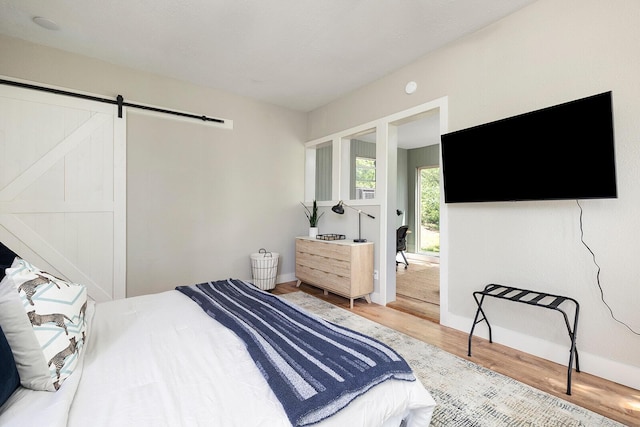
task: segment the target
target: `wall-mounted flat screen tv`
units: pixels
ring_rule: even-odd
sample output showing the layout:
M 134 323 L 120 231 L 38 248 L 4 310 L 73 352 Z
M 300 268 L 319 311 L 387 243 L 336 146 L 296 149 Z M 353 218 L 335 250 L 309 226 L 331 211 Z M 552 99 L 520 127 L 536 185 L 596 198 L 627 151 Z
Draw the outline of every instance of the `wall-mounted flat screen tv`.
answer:
M 600 94 L 462 130 L 442 135 L 441 139 L 444 198 L 446 203 L 545 200 L 617 198 L 612 105 L 611 91 Z

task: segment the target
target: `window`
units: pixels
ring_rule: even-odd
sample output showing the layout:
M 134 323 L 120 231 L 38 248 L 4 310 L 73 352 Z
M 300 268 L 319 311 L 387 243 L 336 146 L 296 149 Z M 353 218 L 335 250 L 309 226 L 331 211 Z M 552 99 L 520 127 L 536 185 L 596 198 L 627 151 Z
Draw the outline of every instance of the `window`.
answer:
M 418 247 L 420 253 L 426 253 L 436 256 L 440 253 L 440 167 L 422 167 L 418 169 L 418 184 L 420 201 L 418 215 L 420 219 L 420 226 L 418 232 L 418 238 L 420 243 Z
M 375 159 L 360 157 L 356 157 L 356 199 L 375 199 L 376 179 L 376 161 Z
M 332 200 L 332 173 L 333 151 L 333 143 L 331 141 L 315 146 L 316 155 L 315 153 L 315 195 L 314 199 L 318 201 L 328 201 Z

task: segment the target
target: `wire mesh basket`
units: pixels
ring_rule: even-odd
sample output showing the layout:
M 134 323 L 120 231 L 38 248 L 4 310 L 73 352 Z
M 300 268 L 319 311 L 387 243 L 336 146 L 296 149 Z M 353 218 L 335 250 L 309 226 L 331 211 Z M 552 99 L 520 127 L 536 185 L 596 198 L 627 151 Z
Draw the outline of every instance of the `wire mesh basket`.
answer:
M 250 256 L 252 272 L 253 284 L 260 289 L 265 290 L 270 290 L 275 288 L 279 255 L 278 253 L 266 251 L 266 249 L 261 248 L 258 253 L 254 253 Z

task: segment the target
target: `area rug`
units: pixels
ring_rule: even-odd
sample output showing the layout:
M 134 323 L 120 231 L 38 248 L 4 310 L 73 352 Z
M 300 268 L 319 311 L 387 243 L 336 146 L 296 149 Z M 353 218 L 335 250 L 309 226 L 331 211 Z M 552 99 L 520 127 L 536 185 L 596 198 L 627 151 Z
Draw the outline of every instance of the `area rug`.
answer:
M 621 424 L 588 410 L 541 391 L 503 375 L 499 374 L 419 340 L 379 324 L 302 292 L 284 294 L 281 297 L 325 319 L 373 337 L 392 347 L 406 359 L 419 379 L 431 394 L 437 404 L 431 423 L 433 427 L 448 426 L 482 427 L 545 426 L 563 427 L 582 426 L 623 426 Z

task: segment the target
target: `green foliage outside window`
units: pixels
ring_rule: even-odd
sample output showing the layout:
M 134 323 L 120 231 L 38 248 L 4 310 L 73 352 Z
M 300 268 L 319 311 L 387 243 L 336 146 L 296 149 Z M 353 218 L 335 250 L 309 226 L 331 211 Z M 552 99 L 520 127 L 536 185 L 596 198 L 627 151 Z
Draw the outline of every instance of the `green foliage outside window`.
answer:
M 376 187 L 376 180 L 375 159 L 373 159 L 358 157 L 356 160 L 356 188 L 375 189 Z
M 439 168 L 426 168 L 420 170 L 422 183 L 421 190 L 421 224 L 429 230 L 439 231 L 440 196 L 439 187 Z
M 421 224 L 424 228 L 425 232 L 421 234 L 420 251 L 425 252 L 437 253 L 440 251 L 439 230 L 440 197 L 439 182 L 439 168 L 425 168 L 420 170 L 421 192 Z

